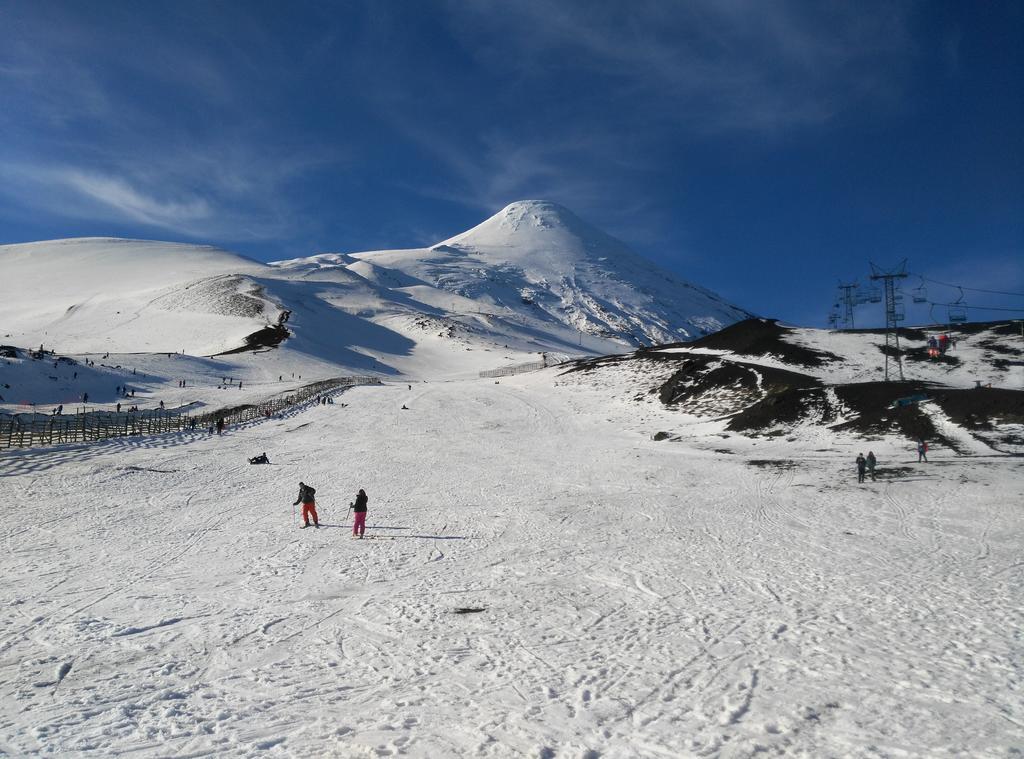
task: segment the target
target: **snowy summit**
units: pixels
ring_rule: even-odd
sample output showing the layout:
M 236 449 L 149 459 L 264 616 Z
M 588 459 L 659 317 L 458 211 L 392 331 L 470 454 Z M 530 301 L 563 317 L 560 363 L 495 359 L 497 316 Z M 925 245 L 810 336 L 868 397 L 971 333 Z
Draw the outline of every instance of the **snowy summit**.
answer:
M 547 201 L 531 200 L 514 203 L 475 227 L 427 249 L 355 254 L 356 258 L 401 271 L 443 289 L 530 317 L 554 320 L 584 332 L 631 345 L 693 339 L 751 315 L 711 292 L 679 279 L 634 253 L 622 242 L 593 227 L 562 206 Z

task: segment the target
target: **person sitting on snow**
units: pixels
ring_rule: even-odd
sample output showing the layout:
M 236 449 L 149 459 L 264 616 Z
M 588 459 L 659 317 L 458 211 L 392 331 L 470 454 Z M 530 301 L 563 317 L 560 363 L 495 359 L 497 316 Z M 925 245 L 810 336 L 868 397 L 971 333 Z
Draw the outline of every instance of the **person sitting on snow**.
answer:
M 266 453 L 264 451 L 261 455 L 249 459 L 249 464 L 268 464 L 270 463 Z

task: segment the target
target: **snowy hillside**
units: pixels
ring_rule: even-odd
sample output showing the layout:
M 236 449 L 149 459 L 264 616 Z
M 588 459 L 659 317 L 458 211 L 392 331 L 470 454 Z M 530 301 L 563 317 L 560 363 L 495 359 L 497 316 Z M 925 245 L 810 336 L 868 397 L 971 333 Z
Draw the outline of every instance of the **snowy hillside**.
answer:
M 883 381 L 885 339 L 881 332 L 842 333 L 784 327 L 773 321 L 752 318 L 687 345 L 661 346 L 628 354 L 581 360 L 566 371 L 566 383 L 592 384 L 628 398 L 639 411 L 653 406 L 670 412 L 661 436 L 683 440 L 694 434 L 740 433 L 752 437 L 783 437 L 790 441 L 816 440 L 827 447 L 844 434 L 858 435 L 866 441 L 894 438 L 912 442 L 923 439 L 962 454 L 1024 454 L 1024 347 L 1016 323 L 971 324 L 934 330 L 902 329 L 903 381 L 891 363 L 892 381 Z M 940 356 L 928 357 L 928 334 L 949 334 L 956 344 Z
M 532 201 L 514 204 L 479 226 L 431 249 L 353 254 L 329 253 L 264 265 L 213 247 L 144 241 L 92 238 L 0 246 L 3 296 L 0 300 L 0 343 L 27 348 L 42 346 L 79 359 L 102 357 L 109 366 L 139 365 L 135 354 L 177 353 L 208 358 L 261 343 L 260 331 L 281 327 L 275 355 L 256 360 L 238 359 L 243 365 L 233 372 L 257 381 L 292 373 L 289 367 L 315 360 L 318 375 L 372 372 L 386 376 L 438 376 L 439 365 L 446 376 L 470 376 L 481 370 L 538 359 L 540 353 L 597 355 L 656 341 L 689 339 L 746 316 L 707 291 L 681 281 L 643 261 L 621 244 L 553 204 Z
M 11 756 L 466 757 L 863 757 L 1012 756 L 1024 742 L 1021 656 L 1024 471 L 1013 456 L 961 455 L 937 445 L 923 465 L 902 437 L 887 435 L 868 443 L 853 432 L 754 438 L 728 432 L 722 422 L 682 426 L 678 409 L 634 399 L 638 373 L 625 362 L 588 373 L 555 368 L 507 379 L 401 382 L 347 391 L 331 406 L 315 406 L 216 435 L 182 433 L 36 451 L 0 452 L 0 505 L 3 509 L 5 612 L 0 618 L 0 753 Z M 316 487 L 321 529 L 300 530 L 293 506 L 299 479 Z M 367 540 L 351 540 L 347 507 L 359 487 L 370 495 Z M 852 458 L 870 445 L 879 458 L 878 480 L 857 485 Z M 245 459 L 264 450 L 272 464 L 252 467 Z M 654 430 L 674 431 L 676 442 L 653 440 Z
M 512 313 L 528 319 L 566 324 L 576 330 L 631 346 L 693 339 L 750 315 L 711 292 L 680 279 L 636 255 L 621 242 L 588 225 L 565 208 L 547 201 L 523 201 L 514 203 L 472 229 L 427 249 L 370 252 L 353 254 L 354 258 L 391 270 L 398 270 L 429 285 L 467 297 L 500 313 Z
M 254 280 L 269 268 L 257 262 L 214 247 L 109 238 L 84 238 L 0 246 L 0 269 L 3 273 L 0 302 L 0 340 L 22 346 L 56 346 L 69 353 L 144 352 L 186 352 L 197 355 L 208 355 L 240 345 L 245 336 L 277 316 L 277 310 Z

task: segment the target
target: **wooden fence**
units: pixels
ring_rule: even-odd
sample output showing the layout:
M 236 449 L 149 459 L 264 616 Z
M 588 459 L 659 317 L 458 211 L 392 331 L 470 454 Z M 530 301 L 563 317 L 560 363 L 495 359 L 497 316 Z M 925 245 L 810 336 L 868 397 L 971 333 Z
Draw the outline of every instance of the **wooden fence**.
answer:
M 307 402 L 311 399 L 335 393 L 339 389 L 358 385 L 381 384 L 378 377 L 343 377 L 312 383 L 286 395 L 254 404 L 246 404 L 200 414 L 181 413 L 174 410 L 154 409 L 132 412 L 93 411 L 68 415 L 19 414 L 11 415 L 0 415 L 0 449 L 18 448 L 98 441 L 113 437 L 154 434 L 186 430 L 207 430 L 215 426 L 218 419 L 224 419 L 225 428 L 255 419 L 270 417 L 280 412 Z
M 479 372 L 479 377 L 484 378 L 490 378 L 514 375 L 527 372 L 536 371 L 551 366 L 557 365 L 565 360 L 565 357 L 558 355 L 550 355 L 545 353 L 542 357 L 542 360 L 503 367 L 491 370 L 484 370 Z

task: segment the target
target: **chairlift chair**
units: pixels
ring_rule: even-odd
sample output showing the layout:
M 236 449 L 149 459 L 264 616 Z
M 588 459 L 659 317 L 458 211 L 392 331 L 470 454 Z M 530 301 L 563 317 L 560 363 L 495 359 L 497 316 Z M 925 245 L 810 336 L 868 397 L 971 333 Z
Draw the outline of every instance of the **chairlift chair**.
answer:
M 962 323 L 967 321 L 967 306 L 961 305 L 964 297 L 962 287 L 958 287 L 959 293 L 958 299 L 953 303 L 949 305 L 947 310 L 948 320 L 951 323 Z
M 925 285 L 925 281 L 923 277 L 919 277 L 920 283 L 917 287 L 912 289 L 912 301 L 915 303 L 923 303 L 927 302 L 927 290 Z
M 960 306 L 948 306 L 948 321 L 951 323 L 963 323 L 967 321 L 967 311 L 966 307 Z
M 880 289 L 876 287 L 870 287 L 866 292 L 866 297 L 869 303 L 878 303 L 882 301 L 882 294 Z

